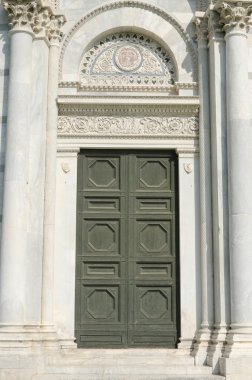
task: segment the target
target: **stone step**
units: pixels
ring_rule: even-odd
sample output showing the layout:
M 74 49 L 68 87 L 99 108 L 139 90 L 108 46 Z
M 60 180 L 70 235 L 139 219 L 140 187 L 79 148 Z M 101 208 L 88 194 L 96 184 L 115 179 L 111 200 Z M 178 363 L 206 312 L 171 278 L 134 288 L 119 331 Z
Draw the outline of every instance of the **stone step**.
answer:
M 158 376 L 159 375 L 180 375 L 184 374 L 189 375 L 208 375 L 213 373 L 211 367 L 203 366 L 183 366 L 179 365 L 169 366 L 151 365 L 147 363 L 144 365 L 124 365 L 118 366 L 116 360 L 113 366 L 108 366 L 104 363 L 98 366 L 85 366 L 79 367 L 75 366 L 55 367 L 48 367 L 47 371 L 55 374 L 59 373 L 63 373 L 70 374 L 76 373 L 80 375 L 91 375 L 99 377 L 104 376 L 114 376 L 118 374 L 125 376 L 129 373 L 134 376 L 139 375 L 143 376 L 148 375 Z
M 122 365 L 130 366 L 151 364 L 164 366 L 177 365 L 194 365 L 194 358 L 188 354 L 178 350 L 156 349 L 129 349 L 111 350 L 93 349 L 91 350 L 82 350 L 68 351 L 64 354 L 51 356 L 47 356 L 47 364 L 50 366 L 81 366 L 85 365 L 100 366 L 104 366 L 105 362 L 107 366 Z
M 150 374 L 146 375 L 133 375 L 130 373 L 123 375 L 119 373 L 115 375 L 85 375 L 85 377 L 81 374 L 74 374 L 70 375 L 65 373 L 57 374 L 52 373 L 45 375 L 38 375 L 32 378 L 35 380 L 225 380 L 225 378 L 221 376 L 215 375 L 189 375 L 185 374 L 175 375 L 154 375 Z
M 103 367 L 105 364 L 107 368 L 108 367 L 116 365 L 119 366 L 138 366 L 145 365 L 169 366 L 173 366 L 177 365 L 184 366 L 194 366 L 194 358 L 189 356 L 185 357 L 148 357 L 137 357 L 125 358 L 120 356 L 110 357 L 97 357 L 91 356 L 93 357 L 54 357 L 48 358 L 47 363 L 48 366 L 85 366 L 91 366 L 96 367 L 98 366 Z

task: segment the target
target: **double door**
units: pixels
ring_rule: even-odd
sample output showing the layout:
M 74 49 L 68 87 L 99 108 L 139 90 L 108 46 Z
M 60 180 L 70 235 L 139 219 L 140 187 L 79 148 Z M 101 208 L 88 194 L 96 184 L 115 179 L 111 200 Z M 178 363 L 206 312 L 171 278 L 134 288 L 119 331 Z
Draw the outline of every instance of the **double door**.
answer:
M 76 278 L 76 317 L 75 330 L 78 347 L 119 347 L 152 346 L 175 347 L 177 342 L 178 328 L 177 244 L 176 219 L 176 157 L 172 152 L 96 151 L 86 150 L 79 155 L 78 162 L 77 243 Z

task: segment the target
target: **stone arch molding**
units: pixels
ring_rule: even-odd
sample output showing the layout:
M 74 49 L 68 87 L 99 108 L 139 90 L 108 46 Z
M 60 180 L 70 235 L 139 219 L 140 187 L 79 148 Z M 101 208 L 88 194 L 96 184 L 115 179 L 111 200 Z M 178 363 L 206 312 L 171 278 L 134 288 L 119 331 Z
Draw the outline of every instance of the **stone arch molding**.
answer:
M 63 43 L 60 60 L 60 82 L 63 84 L 78 83 L 80 79 L 79 75 L 81 62 L 86 51 L 98 40 L 107 35 L 124 31 L 137 32 L 149 37 L 156 41 L 165 49 L 170 52 L 175 59 L 178 70 L 177 75 L 178 82 L 183 83 L 188 83 L 197 82 L 197 55 L 195 47 L 190 37 L 176 19 L 159 7 L 137 0 L 123 0 L 110 2 L 96 8 L 81 18 L 74 26 L 66 36 Z

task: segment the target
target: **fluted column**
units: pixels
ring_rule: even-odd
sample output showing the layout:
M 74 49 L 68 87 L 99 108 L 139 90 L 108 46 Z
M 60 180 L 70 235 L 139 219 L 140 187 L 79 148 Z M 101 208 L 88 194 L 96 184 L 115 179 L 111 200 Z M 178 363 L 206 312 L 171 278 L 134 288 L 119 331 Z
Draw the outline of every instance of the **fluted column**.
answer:
M 227 88 L 227 126 L 228 148 L 228 167 L 229 217 L 229 237 L 231 292 L 231 329 L 228 335 L 228 343 L 225 356 L 252 356 L 252 247 L 252 131 L 252 127 L 250 119 L 248 88 L 248 44 L 247 39 L 248 27 L 252 10 L 252 1 L 246 1 L 240 2 L 228 0 L 216 2 L 215 8 L 220 14 L 221 23 L 226 34 L 226 66 Z
M 30 110 L 32 75 L 32 51 L 33 33 L 32 28 L 33 16 L 37 8 L 37 3 L 28 1 L 13 1 L 4 1 L 4 7 L 9 16 L 11 29 L 10 36 L 11 41 L 10 56 L 9 94 L 8 111 L 8 121 L 5 166 L 3 214 L 1 249 L 0 299 L 0 322 L 7 324 L 21 324 L 26 322 L 28 304 L 27 306 L 25 297 L 27 284 L 26 279 L 27 247 L 28 203 L 29 174 L 28 145 L 30 126 Z
M 49 61 L 48 102 L 47 124 L 46 135 L 46 158 L 45 191 L 45 204 L 44 227 L 44 242 L 43 265 L 42 298 L 42 324 L 53 327 L 53 293 L 54 283 L 53 279 L 54 275 L 54 244 L 55 222 L 55 210 L 56 178 L 56 167 L 57 137 L 58 109 L 57 104 L 59 64 L 60 43 L 62 36 L 61 28 L 65 22 L 65 17 L 61 15 L 53 16 L 50 24 L 49 35 L 50 42 Z
M 207 38 L 207 22 L 202 12 L 197 12 L 195 19 L 198 43 L 199 71 L 199 90 L 201 102 L 200 107 L 200 198 L 201 208 L 200 212 L 201 216 L 201 297 L 202 301 L 201 306 L 201 327 L 197 335 L 197 341 L 196 350 L 197 354 L 196 359 L 197 363 L 202 363 L 206 362 L 207 353 L 213 324 L 213 268 L 212 245 L 212 215 L 211 192 L 211 152 L 210 113 L 209 84 L 209 62 Z

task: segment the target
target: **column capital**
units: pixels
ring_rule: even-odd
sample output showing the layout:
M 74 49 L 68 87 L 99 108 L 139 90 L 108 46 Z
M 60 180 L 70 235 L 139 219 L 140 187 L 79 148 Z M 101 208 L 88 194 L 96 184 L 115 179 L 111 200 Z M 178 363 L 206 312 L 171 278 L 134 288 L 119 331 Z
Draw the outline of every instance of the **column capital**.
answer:
M 208 35 L 208 24 L 207 19 L 205 16 L 205 12 L 196 12 L 194 17 L 193 21 L 196 27 L 196 37 L 198 42 L 198 46 L 205 47 L 207 47 Z
M 51 3 L 46 0 L 7 0 L 2 3 L 8 15 L 10 22 L 9 24 L 12 30 L 26 31 L 33 32 L 38 37 L 48 38 L 51 43 L 57 43 L 59 44 L 63 35 L 61 31 L 61 27 L 63 26 L 66 21 L 66 19 L 64 15 L 55 14 L 51 7 Z
M 214 8 L 220 15 L 220 22 L 223 26 L 223 30 L 227 33 L 226 34 L 233 31 L 238 32 L 247 33 L 251 24 L 252 5 L 252 1 L 245 1 L 225 0 L 227 1 L 221 0 L 215 0 Z
M 50 24 L 48 30 L 48 37 L 52 45 L 59 45 L 63 37 L 63 34 L 61 30 L 66 21 L 66 19 L 64 15 L 59 15 L 55 14 L 57 15 L 52 15 L 50 22 Z
M 218 41 L 216 40 L 220 41 L 224 39 L 224 35 L 222 30 L 222 26 L 220 22 L 220 16 L 218 12 L 214 10 L 210 9 L 209 9 L 206 14 L 206 15 L 208 19 L 208 34 L 209 42 L 214 41 L 212 40 Z
M 35 12 L 36 12 L 39 5 L 36 0 L 32 1 L 24 0 L 8 0 L 3 2 L 3 6 L 8 15 L 10 21 L 9 24 L 12 30 L 19 30 L 32 31 L 32 25 L 34 17 Z

